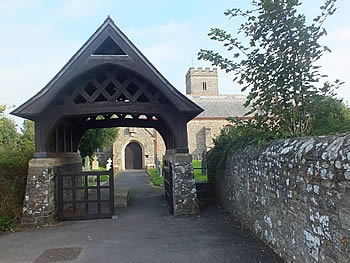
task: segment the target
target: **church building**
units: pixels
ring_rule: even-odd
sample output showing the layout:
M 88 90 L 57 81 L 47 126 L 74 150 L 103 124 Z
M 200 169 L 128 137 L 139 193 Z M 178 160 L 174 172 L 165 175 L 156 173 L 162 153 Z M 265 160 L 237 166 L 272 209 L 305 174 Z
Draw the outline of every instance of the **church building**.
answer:
M 219 95 L 218 74 L 217 69 L 204 68 L 190 68 L 186 74 L 186 96 L 205 110 L 187 124 L 189 153 L 192 154 L 193 160 L 201 160 L 203 153 L 207 152 L 213 145 L 213 141 L 220 133 L 222 129 L 228 129 L 231 123 L 226 119 L 229 117 L 244 117 L 247 110 L 243 105 L 246 98 L 244 95 Z M 165 146 L 162 138 L 156 130 L 152 128 L 145 128 L 125 127 L 120 129 L 119 135 L 113 146 L 113 166 L 115 170 L 144 169 L 154 167 L 157 160 L 161 161 L 165 152 Z

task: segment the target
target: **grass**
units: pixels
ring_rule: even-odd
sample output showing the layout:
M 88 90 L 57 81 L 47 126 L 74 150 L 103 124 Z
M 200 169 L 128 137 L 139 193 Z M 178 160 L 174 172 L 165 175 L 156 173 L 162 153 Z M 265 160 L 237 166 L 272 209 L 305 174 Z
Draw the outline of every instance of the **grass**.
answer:
M 101 175 L 100 178 L 100 182 L 107 182 L 109 178 L 109 175 Z
M 199 182 L 208 181 L 207 176 L 207 174 L 202 174 L 202 161 L 200 160 L 193 160 L 192 163 L 192 165 L 194 169 L 194 177 L 196 182 Z
M 150 179 L 155 186 L 159 186 L 163 184 L 164 184 L 164 177 L 161 177 L 158 175 L 157 168 L 153 168 L 148 170 L 147 171 L 149 175 Z
M 202 168 L 202 162 L 197 160 L 192 161 L 192 165 L 194 169 L 194 177 L 196 182 L 200 182 L 207 181 L 207 176 L 205 173 L 203 176 L 201 166 Z M 153 168 L 148 170 L 147 171 L 149 175 L 150 179 L 155 186 L 159 186 L 163 184 L 164 184 L 164 177 L 160 177 L 157 172 L 157 168 Z
M 109 175 L 100 175 L 100 183 L 103 183 L 108 181 L 109 179 Z M 89 177 L 88 186 L 96 186 L 97 182 L 96 184 L 96 178 L 92 179 L 92 178 L 90 179 Z M 104 170 L 102 169 L 101 168 L 100 166 L 100 169 L 101 170 Z M 106 169 L 104 168 L 105 171 Z

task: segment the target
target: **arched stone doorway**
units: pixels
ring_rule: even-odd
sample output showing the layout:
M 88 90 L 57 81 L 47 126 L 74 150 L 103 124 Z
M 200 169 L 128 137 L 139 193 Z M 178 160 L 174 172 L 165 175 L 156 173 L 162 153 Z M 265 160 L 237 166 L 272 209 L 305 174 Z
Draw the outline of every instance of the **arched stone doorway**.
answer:
M 142 149 L 138 143 L 136 142 L 130 142 L 125 148 L 125 168 L 126 170 L 135 169 L 142 169 Z
M 166 154 L 163 160 L 165 174 L 175 178 L 172 184 L 165 184 L 166 196 L 175 198 L 168 198 L 169 207 L 174 207 L 174 215 L 193 214 L 198 212 L 198 206 L 191 159 L 188 148 L 187 123 L 204 110 L 189 100 L 167 81 L 159 72 L 108 17 L 100 27 L 45 87 L 29 100 L 12 112 L 12 114 L 35 121 L 35 151 L 34 158 L 29 163 L 29 169 L 23 211 L 22 222 L 34 225 L 48 224 L 55 220 L 57 214 L 56 197 L 63 192 L 64 187 L 57 187 L 57 178 L 66 173 L 80 174 L 82 169 L 81 158 L 78 150 L 81 137 L 87 129 L 116 127 L 133 127 L 152 128 L 156 129 L 164 141 L 166 148 Z M 88 188 L 88 182 L 83 183 Z

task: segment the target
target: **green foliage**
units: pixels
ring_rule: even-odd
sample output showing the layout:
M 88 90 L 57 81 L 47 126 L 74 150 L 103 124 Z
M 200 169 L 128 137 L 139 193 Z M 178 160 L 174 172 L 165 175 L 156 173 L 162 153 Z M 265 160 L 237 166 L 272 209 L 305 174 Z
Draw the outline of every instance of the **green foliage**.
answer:
M 147 172 L 149 176 L 151 181 L 154 185 L 159 186 L 162 184 L 164 184 L 164 177 L 160 177 L 157 171 L 157 168 L 151 168 L 153 169 L 148 169 Z M 207 181 L 207 174 L 203 175 L 201 169 L 194 169 L 194 178 L 196 182 L 200 182 Z M 202 166 L 202 162 L 197 160 L 193 160 L 192 163 L 193 168 L 201 168 Z
M 307 25 L 305 15 L 298 14 L 297 9 L 300 4 L 299 0 L 283 0 L 279 1 L 261 0 L 252 2 L 253 9 L 246 11 L 235 8 L 226 11 L 225 15 L 231 18 L 241 17 L 246 20 L 238 29 L 237 35 L 243 35 L 242 41 L 223 30 L 217 28 L 211 29 L 209 36 L 214 40 L 221 42 L 228 51 L 233 53 L 232 58 L 226 58 L 219 54 L 208 50 L 201 50 L 198 55 L 200 59 L 211 61 L 213 65 L 218 66 L 222 69 L 235 74 L 235 78 L 242 87 L 242 91 L 250 90 L 245 105 L 250 107 L 250 114 L 254 114 L 253 121 L 246 121 L 237 124 L 253 128 L 254 132 L 262 136 L 261 142 L 271 137 L 290 137 L 314 134 L 313 128 L 319 125 L 312 122 L 316 120 L 315 106 L 314 99 L 319 100 L 318 95 L 322 93 L 326 96 L 330 95 L 335 88 L 339 87 L 342 83 L 338 80 L 332 85 L 326 84 L 323 91 L 316 84 L 324 77 L 319 72 L 319 67 L 316 63 L 324 53 L 330 51 L 328 47 L 323 46 L 318 43 L 319 39 L 326 34 L 326 30 L 322 26 L 327 17 L 334 14 L 336 0 L 326 0 L 321 8 L 321 14 L 314 19 L 311 25 Z
M 307 25 L 305 16 L 298 13 L 297 9 L 300 4 L 299 0 L 284 0 L 278 1 L 264 0 L 252 1 L 253 10 L 243 11 L 237 7 L 226 11 L 225 15 L 231 18 L 241 17 L 244 21 L 237 30 L 237 35 L 242 36 L 240 40 L 224 30 L 217 28 L 212 28 L 209 34 L 211 39 L 222 43 L 224 47 L 232 54 L 230 58 L 226 58 L 219 53 L 208 50 L 201 50 L 198 54 L 198 58 L 209 61 L 227 72 L 233 72 L 235 78 L 242 87 L 242 91 L 249 91 L 245 105 L 251 111 L 247 112 L 254 116 L 249 119 L 230 118 L 234 126 L 228 133 L 223 131 L 219 137 L 214 140 L 215 146 L 208 154 L 208 165 L 209 173 L 214 174 L 223 172 L 229 151 L 243 149 L 250 144 L 265 145 L 267 141 L 274 139 L 308 135 L 320 135 L 346 131 L 350 131 L 350 111 L 341 100 L 335 98 L 335 90 L 344 83 L 337 80 L 332 84 L 326 81 L 323 86 L 318 84 L 325 76 L 321 75 L 317 63 L 324 53 L 330 51 L 328 47 L 319 44 L 319 39 L 326 34 L 323 24 L 325 20 L 335 12 L 335 0 L 326 0 L 321 8 L 321 14 L 315 18 L 311 24 Z
M 194 177 L 196 182 L 203 182 L 208 181 L 207 174 L 208 173 L 201 173 L 203 172 L 202 167 L 202 161 L 200 160 L 194 160 L 193 159 L 192 164 L 194 171 Z
M 31 159 L 35 150 L 34 123 L 34 122 L 29 120 L 25 120 L 22 127 L 21 128 L 21 132 L 22 134 L 18 143 L 17 144 L 17 151 L 21 154 L 22 154 L 25 161 L 26 162 Z
M 0 224 L 0 231 L 4 231 L 12 228 L 15 221 L 20 219 L 22 211 L 25 188 L 28 169 L 28 161 L 33 156 L 34 150 L 34 124 L 30 121 L 25 121 L 21 130 L 23 134 L 19 134 L 13 121 L 2 115 L 0 122 L 0 137 L 4 139 L 0 144 Z
M 159 185 L 164 184 L 164 177 L 161 177 L 158 175 L 157 168 L 154 168 L 147 170 L 147 172 L 153 185 L 157 186 L 161 186 Z
M 119 130 L 116 128 L 102 128 L 100 129 L 91 129 L 87 131 L 81 139 L 79 149 L 82 157 L 89 156 L 91 156 L 96 149 L 99 148 L 103 148 L 113 144 L 118 135 Z
M 16 226 L 16 225 L 15 221 L 11 218 L 7 216 L 0 216 L 0 231 L 4 232 L 13 230 Z
M 340 100 L 333 96 L 318 95 L 314 100 L 312 105 L 313 109 L 313 135 L 324 135 L 336 133 L 350 131 L 350 109 Z
M 4 116 L 2 116 L 0 120 L 0 149 L 4 150 L 7 149 L 14 149 L 19 139 L 19 134 L 17 133 L 17 129 L 15 124 L 14 121 L 9 119 Z
M 262 137 L 267 135 L 269 133 L 262 133 L 261 130 L 256 128 L 255 125 L 254 120 L 252 119 L 246 121 L 238 119 L 231 119 L 232 122 L 236 122 L 236 125 L 232 127 L 229 131 L 222 130 L 220 135 L 214 140 L 214 147 L 209 151 L 207 156 L 208 164 L 208 174 L 216 175 L 222 173 L 226 165 L 227 158 L 228 154 L 231 149 L 235 149 L 237 151 L 243 148 L 252 143 L 258 143 L 263 144 L 268 138 Z

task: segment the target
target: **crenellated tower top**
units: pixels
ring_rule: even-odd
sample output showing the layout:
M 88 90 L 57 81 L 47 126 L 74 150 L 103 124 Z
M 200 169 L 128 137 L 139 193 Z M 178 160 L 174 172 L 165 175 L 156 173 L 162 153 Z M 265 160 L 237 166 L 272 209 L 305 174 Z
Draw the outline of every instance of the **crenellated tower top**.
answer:
M 204 68 L 204 69 L 200 67 L 196 69 L 191 67 L 186 74 L 186 94 L 189 95 L 213 96 L 219 96 L 218 85 L 218 74 L 216 68 L 211 69 L 209 68 Z

